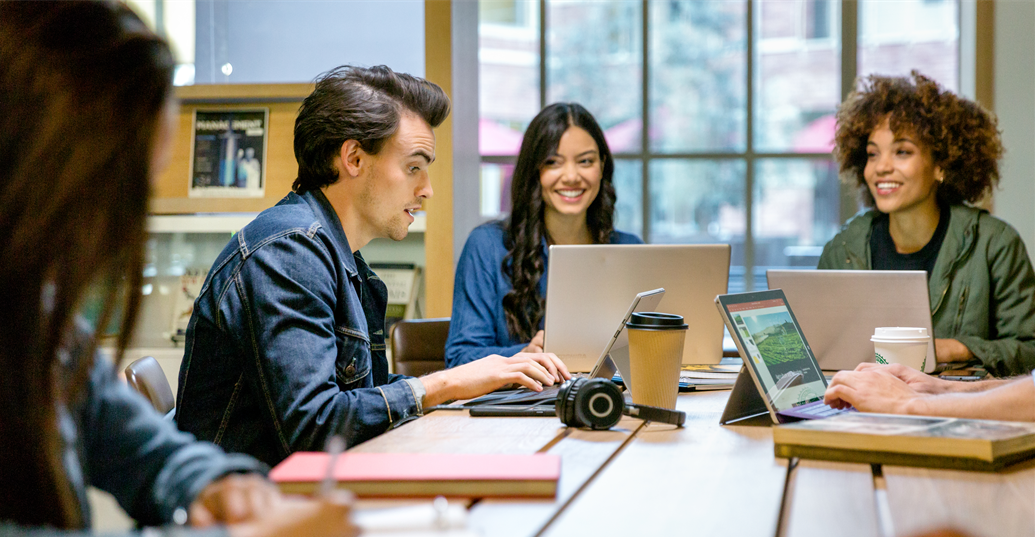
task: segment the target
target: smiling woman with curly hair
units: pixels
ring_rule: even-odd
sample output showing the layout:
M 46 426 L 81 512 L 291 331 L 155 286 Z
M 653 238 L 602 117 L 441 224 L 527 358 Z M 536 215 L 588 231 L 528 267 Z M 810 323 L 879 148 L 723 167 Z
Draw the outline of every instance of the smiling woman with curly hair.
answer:
M 868 76 L 838 110 L 834 152 L 846 185 L 857 187 L 862 201 L 869 209 L 850 220 L 824 248 L 818 269 L 926 270 L 928 277 L 937 362 L 979 362 L 994 375 L 1011 375 L 1035 369 L 1035 276 L 1021 237 L 1010 225 L 971 205 L 990 193 L 999 180 L 998 161 L 1004 153 L 995 117 L 978 105 L 939 87 L 934 81 L 914 71 L 910 78 Z

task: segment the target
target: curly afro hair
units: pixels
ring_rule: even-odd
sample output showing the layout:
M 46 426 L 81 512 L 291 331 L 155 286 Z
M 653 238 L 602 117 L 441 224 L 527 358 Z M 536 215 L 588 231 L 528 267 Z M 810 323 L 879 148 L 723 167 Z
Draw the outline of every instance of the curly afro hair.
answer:
M 914 70 L 910 78 L 873 75 L 866 77 L 839 108 L 837 114 L 834 155 L 839 164 L 844 184 L 858 187 L 861 200 L 867 207 L 873 207 L 875 202 L 865 183 L 864 170 L 867 160 L 867 144 L 870 134 L 890 115 L 890 129 L 896 133 L 906 132 L 916 137 L 921 149 L 929 150 L 934 164 L 943 170 L 944 180 L 937 190 L 938 201 L 945 206 L 976 202 L 999 183 L 998 162 L 1004 152 L 995 116 L 976 103 L 962 98 L 939 87 L 937 83 Z

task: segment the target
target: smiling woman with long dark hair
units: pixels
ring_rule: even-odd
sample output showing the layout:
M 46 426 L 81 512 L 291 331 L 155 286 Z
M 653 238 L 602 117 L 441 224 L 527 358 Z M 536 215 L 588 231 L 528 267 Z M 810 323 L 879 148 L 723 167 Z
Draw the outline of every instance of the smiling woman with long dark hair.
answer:
M 643 243 L 637 236 L 614 230 L 615 191 L 613 183 L 614 162 L 600 126 L 585 108 L 575 103 L 556 103 L 545 108 L 534 118 L 525 132 L 512 179 L 511 191 L 512 211 L 508 219 L 484 224 L 473 230 L 466 243 L 457 268 L 450 332 L 446 350 L 446 363 L 451 367 L 472 361 L 488 354 L 512 355 L 521 352 L 542 352 L 543 303 L 546 286 L 547 249 L 552 244 L 616 244 Z
M 979 363 L 992 373 L 1000 376 L 1026 373 L 1035 368 L 1035 273 L 1019 234 L 1007 223 L 972 205 L 992 190 L 999 180 L 998 162 L 1004 152 L 994 116 L 975 103 L 941 88 L 932 80 L 914 71 L 911 77 L 868 76 L 858 90 L 852 92 L 838 110 L 834 153 L 848 186 L 856 187 L 867 210 L 856 216 L 825 246 L 818 269 L 926 270 L 928 277 L 937 362 Z

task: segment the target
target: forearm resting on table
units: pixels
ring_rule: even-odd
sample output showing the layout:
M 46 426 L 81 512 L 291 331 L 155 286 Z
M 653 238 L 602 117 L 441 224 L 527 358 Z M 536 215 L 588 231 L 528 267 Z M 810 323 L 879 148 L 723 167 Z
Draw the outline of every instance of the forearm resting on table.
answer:
M 946 381 L 948 387 L 942 393 L 974 393 L 987 391 L 1011 384 L 1021 378 L 1031 378 L 1030 377 L 1014 377 L 1002 379 L 985 379 L 977 381 Z
M 1035 421 L 1035 384 L 1029 375 L 1019 378 L 994 381 L 983 381 L 971 383 L 960 383 L 970 385 L 985 385 L 983 390 L 979 389 L 966 391 L 962 390 L 935 396 L 918 397 L 909 402 L 907 409 L 908 414 L 979 419 L 991 419 L 1017 421 Z
M 939 363 L 952 363 L 959 362 L 964 363 L 969 361 L 974 358 L 974 355 L 967 346 L 955 339 L 940 339 L 935 339 L 936 361 Z

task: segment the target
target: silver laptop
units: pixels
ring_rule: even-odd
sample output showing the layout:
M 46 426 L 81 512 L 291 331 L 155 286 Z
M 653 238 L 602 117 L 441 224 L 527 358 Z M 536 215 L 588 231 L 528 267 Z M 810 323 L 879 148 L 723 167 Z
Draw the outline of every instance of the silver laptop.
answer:
M 608 343 L 599 356 L 589 376 L 591 378 L 597 378 L 612 379 L 616 372 L 621 372 L 622 377 L 627 379 L 631 371 L 629 361 L 628 336 L 625 330 L 625 326 L 634 312 L 646 312 L 657 311 L 658 306 L 665 294 L 665 288 L 660 288 L 649 291 L 641 292 L 636 295 Z
M 782 289 L 788 300 L 795 305 L 795 315 L 822 370 L 854 369 L 860 362 L 874 362 L 874 348 L 870 339 L 876 327 L 924 327 L 932 337 L 928 350 L 925 372 L 933 372 L 936 365 L 926 271 L 826 270 L 768 270 L 767 275 L 769 289 Z
M 624 329 L 633 312 L 657 311 L 658 306 L 665 293 L 663 288 L 637 293 L 622 317 L 613 334 L 608 336 L 608 341 L 587 378 L 599 378 L 611 380 L 617 372 L 627 376 L 629 371 L 628 337 Z M 553 403 L 560 386 L 554 385 L 537 392 L 524 388 L 499 390 L 472 400 L 462 405 L 473 407 L 497 405 L 523 405 L 529 413 L 516 413 L 510 411 L 506 415 L 546 415 L 535 408 L 541 405 Z M 583 372 L 578 376 L 584 376 Z
M 556 354 L 573 373 L 591 371 L 600 354 L 600 343 L 613 335 L 614 323 L 628 308 L 630 297 L 645 289 L 665 288 L 665 299 L 660 311 L 682 315 L 689 327 L 685 340 L 682 364 L 716 364 L 722 359 L 723 322 L 714 312 L 713 297 L 727 291 L 730 259 L 730 245 L 555 245 L 550 247 L 548 263 L 548 288 L 546 293 L 544 350 Z

